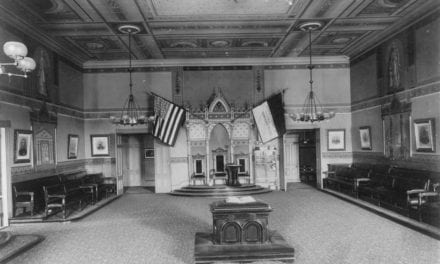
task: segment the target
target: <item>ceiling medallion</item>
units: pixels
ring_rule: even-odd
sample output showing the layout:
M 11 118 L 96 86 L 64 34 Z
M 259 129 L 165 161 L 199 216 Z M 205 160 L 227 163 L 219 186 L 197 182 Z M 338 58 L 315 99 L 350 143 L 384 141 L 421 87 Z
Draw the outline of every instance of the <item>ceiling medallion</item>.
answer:
M 299 27 L 300 30 L 306 32 L 320 30 L 322 27 L 323 26 L 321 22 L 306 22 L 302 24 Z
M 133 25 L 123 25 L 118 27 L 119 32 L 123 33 L 124 34 L 136 34 L 140 32 L 141 31 L 140 27 Z

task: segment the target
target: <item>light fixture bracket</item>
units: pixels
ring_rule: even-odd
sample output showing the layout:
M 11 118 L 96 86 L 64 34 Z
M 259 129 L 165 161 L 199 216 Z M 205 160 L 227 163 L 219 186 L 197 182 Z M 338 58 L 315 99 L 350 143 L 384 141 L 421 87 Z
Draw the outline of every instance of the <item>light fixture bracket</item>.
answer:
M 36 68 L 36 64 L 34 60 L 30 57 L 26 57 L 28 50 L 26 46 L 23 43 L 15 41 L 9 41 L 4 43 L 3 48 L 3 52 L 10 58 L 14 60 L 14 62 L 6 62 L 4 63 L 0 62 L 0 75 L 8 75 L 9 77 L 14 76 L 28 78 L 27 73 L 32 71 Z M 15 66 L 19 70 L 25 74 L 21 74 L 10 72 L 6 68 L 10 66 Z

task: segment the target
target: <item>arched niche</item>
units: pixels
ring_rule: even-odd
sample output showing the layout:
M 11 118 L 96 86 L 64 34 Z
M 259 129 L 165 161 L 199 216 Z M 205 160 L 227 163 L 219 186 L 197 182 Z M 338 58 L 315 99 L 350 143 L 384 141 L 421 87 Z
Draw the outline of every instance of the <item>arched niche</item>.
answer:
M 209 149 L 212 154 L 212 168 L 217 172 L 225 172 L 225 164 L 229 162 L 228 156 L 230 145 L 230 141 L 229 134 L 225 127 L 221 124 L 216 124 L 213 128 L 210 133 L 209 142 Z
M 255 221 L 250 221 L 246 223 L 246 224 L 243 228 L 243 241 L 249 243 L 262 243 L 263 241 L 263 226 L 259 223 Z
M 241 242 L 241 228 L 239 224 L 235 222 L 226 222 L 222 228 L 221 234 L 220 241 L 221 244 L 226 243 L 236 243 Z
M 209 106 L 209 112 L 219 113 L 221 112 L 225 113 L 226 112 L 230 112 L 230 110 L 231 110 L 229 105 L 226 101 L 224 97 L 219 94 L 216 97 Z

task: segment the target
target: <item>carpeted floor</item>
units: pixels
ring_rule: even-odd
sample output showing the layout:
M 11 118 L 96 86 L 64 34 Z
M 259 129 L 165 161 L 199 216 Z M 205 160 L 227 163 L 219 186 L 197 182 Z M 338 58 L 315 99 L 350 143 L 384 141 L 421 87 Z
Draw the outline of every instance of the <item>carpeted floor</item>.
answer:
M 211 215 L 208 204 L 220 199 L 180 197 L 176 197 L 165 194 L 141 194 L 137 195 L 125 195 L 78 222 L 66 223 L 49 223 L 17 225 L 5 229 L 16 234 L 37 234 L 45 236 L 45 240 L 9 262 L 18 264 L 35 263 L 41 264 L 72 263 L 193 263 L 194 239 L 195 232 L 211 232 Z M 270 204 L 273 209 L 269 219 L 269 228 L 278 230 L 296 250 L 296 264 L 309 263 L 376 263 L 440 263 L 440 241 L 434 239 L 405 227 L 351 204 L 302 184 L 292 185 L 287 192 L 275 192 L 259 195 L 254 197 Z

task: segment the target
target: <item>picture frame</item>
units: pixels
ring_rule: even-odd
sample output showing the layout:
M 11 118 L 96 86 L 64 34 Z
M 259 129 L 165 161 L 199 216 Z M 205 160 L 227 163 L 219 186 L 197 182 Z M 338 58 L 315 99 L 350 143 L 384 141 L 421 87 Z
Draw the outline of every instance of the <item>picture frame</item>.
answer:
M 109 135 L 90 135 L 91 141 L 91 155 L 92 157 L 105 156 L 109 156 Z
M 14 133 L 14 163 L 31 163 L 32 153 L 32 149 L 33 141 L 32 143 L 33 136 L 33 132 L 30 130 L 15 130 Z
M 330 129 L 328 130 L 327 131 L 327 146 L 329 151 L 334 151 L 345 150 L 345 129 Z
M 144 157 L 145 159 L 150 158 L 154 158 L 154 149 L 152 148 L 145 148 L 144 151 Z
M 364 150 L 372 150 L 372 144 L 371 129 L 369 126 L 365 126 L 363 127 L 359 127 L 360 141 L 361 149 Z
M 68 139 L 67 158 L 70 159 L 76 159 L 78 154 L 78 153 L 79 135 L 68 134 Z
M 427 119 L 422 119 L 414 120 L 414 129 L 415 143 L 416 151 L 419 152 L 435 152 L 435 123 L 434 118 L 431 118 Z

